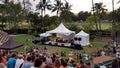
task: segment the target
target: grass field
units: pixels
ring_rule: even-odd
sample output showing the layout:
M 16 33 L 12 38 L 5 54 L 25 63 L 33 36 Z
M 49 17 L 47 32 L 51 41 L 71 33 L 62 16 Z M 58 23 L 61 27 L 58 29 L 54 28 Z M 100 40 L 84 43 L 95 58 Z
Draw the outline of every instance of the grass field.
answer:
M 109 30 L 112 26 L 112 24 L 110 23 L 101 23 L 101 30 Z M 87 23 L 73 23 L 75 24 L 79 25 L 77 26 L 82 29 L 82 26 Z M 94 24 L 95 30 L 96 28 Z
M 26 45 L 30 47 L 34 47 L 36 45 L 32 43 L 32 39 L 34 38 L 36 38 L 31 35 L 16 35 L 18 36 L 14 36 L 13 39 L 15 41 L 23 43 L 23 46 L 19 48 L 12 50 L 14 51 L 21 52 L 25 52 L 24 48 L 25 46 Z M 88 46 L 84 46 L 83 49 L 85 50 L 81 50 L 79 51 L 80 53 L 85 52 L 89 54 L 93 54 L 97 48 L 102 49 L 103 45 L 103 43 L 101 42 L 96 42 L 94 41 L 90 43 L 94 46 L 91 48 Z M 64 51 L 68 54 L 71 50 L 75 50 L 74 49 L 62 47 L 53 46 L 47 45 L 38 45 L 36 46 L 41 46 L 43 48 L 46 46 L 48 48 L 49 52 L 53 53 L 54 52 L 57 50 L 59 50 L 59 52 Z M 26 43 L 26 39 L 29 39 L 28 43 L 27 41 Z
M 112 26 L 112 24 L 110 23 L 101 23 L 101 29 L 103 30 L 107 30 L 111 28 Z M 71 23 L 67 23 L 68 24 L 65 23 L 63 24 L 66 24 L 66 26 L 70 24 L 77 24 L 80 29 L 82 29 L 82 27 L 85 23 L 86 25 L 86 23 L 72 22 Z M 21 24 L 20 22 L 19 27 L 22 29 L 31 27 L 30 26 L 30 24 L 28 23 L 23 23 Z M 7 22 L 5 30 L 6 29 L 8 29 L 9 27 L 8 24 Z M 13 26 L 12 24 L 9 24 L 11 27 L 10 28 L 14 27 Z M 95 25 L 94 26 L 95 28 Z M 57 26 L 56 25 L 56 27 L 57 27 Z

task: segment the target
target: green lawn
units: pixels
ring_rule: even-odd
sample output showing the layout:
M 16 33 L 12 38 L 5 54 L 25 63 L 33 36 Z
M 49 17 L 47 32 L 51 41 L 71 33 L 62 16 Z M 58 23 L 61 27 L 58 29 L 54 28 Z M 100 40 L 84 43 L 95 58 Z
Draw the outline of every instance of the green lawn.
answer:
M 14 41 L 23 43 L 23 46 L 19 48 L 14 49 L 14 51 L 23 52 L 25 52 L 24 48 L 26 45 L 31 47 L 31 46 L 35 45 L 32 43 L 32 39 L 35 37 L 31 35 L 16 35 L 18 36 L 14 36 L 13 39 Z M 27 43 L 26 39 L 30 39 L 29 40 Z
M 26 45 L 32 47 L 36 46 L 35 45 L 35 44 L 32 43 L 32 39 L 34 38 L 36 38 L 31 35 L 16 35 L 18 36 L 14 36 L 13 39 L 15 41 L 20 42 L 24 44 L 25 45 L 19 48 L 13 50 L 16 51 L 21 52 L 25 52 L 24 47 Z M 80 50 L 80 52 L 81 52 L 85 51 L 86 53 L 91 54 L 98 48 L 99 48 L 99 49 L 103 47 L 103 43 L 101 42 L 94 42 L 96 41 L 90 43 L 94 46 L 91 48 L 88 46 L 83 47 L 84 49 L 85 50 Z M 54 52 L 58 49 L 60 51 L 66 51 L 68 54 L 70 50 L 74 50 L 73 49 L 61 47 L 53 46 L 47 45 L 36 45 L 38 46 L 44 47 L 45 46 L 49 49 L 50 52 Z M 27 41 L 26 43 L 26 39 L 29 39 L 28 43 Z

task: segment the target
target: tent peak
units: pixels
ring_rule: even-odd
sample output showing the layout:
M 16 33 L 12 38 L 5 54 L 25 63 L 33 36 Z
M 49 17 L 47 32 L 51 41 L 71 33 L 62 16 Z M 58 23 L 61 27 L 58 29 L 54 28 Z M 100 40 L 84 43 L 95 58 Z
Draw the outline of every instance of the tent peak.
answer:
M 58 27 L 53 30 L 49 31 L 46 32 L 51 33 L 64 34 L 68 34 L 75 33 L 75 32 L 68 29 L 62 24 L 64 23 L 61 23 Z

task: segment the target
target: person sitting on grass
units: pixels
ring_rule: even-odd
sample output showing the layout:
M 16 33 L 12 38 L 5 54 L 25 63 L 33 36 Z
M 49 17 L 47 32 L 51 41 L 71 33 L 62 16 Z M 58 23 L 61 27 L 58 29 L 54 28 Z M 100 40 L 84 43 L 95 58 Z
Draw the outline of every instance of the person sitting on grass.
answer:
M 69 54 L 69 56 L 73 56 L 74 54 L 73 50 L 71 50 Z
M 88 53 L 87 55 L 85 51 L 82 55 L 86 61 L 87 59 L 88 61 Z
M 105 42 L 104 44 L 104 48 L 108 48 L 108 43 Z

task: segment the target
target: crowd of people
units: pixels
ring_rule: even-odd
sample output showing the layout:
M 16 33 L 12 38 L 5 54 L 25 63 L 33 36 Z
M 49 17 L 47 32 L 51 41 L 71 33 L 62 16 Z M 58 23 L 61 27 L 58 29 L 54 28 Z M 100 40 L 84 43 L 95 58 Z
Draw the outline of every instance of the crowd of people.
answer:
M 65 53 L 67 52 L 61 51 L 61 52 L 60 54 L 59 50 L 54 51 L 56 52 L 50 53 L 48 48 L 46 47 L 42 48 L 40 47 L 36 47 L 38 48 L 34 48 L 30 51 L 26 53 L 22 53 L 9 51 L 1 50 L 0 55 L 0 68 L 104 68 L 101 66 L 94 66 L 92 63 L 92 59 L 93 61 L 94 57 L 104 56 L 106 55 L 106 51 L 104 49 L 102 50 L 97 49 L 97 50 L 94 55 L 90 55 L 90 56 L 85 52 L 84 52 L 80 54 L 78 50 L 73 51 L 72 49 L 69 53 L 70 54 Z M 112 63 L 110 66 L 112 68 L 119 68 L 120 66 L 120 53 L 118 52 L 116 52 L 116 58 Z M 69 58 L 65 59 L 61 58 L 64 56 L 66 56 L 67 55 L 69 55 Z M 76 56 L 76 59 L 73 58 L 73 56 Z M 83 58 L 85 61 L 87 62 L 83 62 Z M 105 66 L 103 67 L 105 68 Z
M 62 59 L 60 55 L 59 56 L 58 52 L 56 52 L 52 54 L 49 53 L 47 48 L 43 49 L 40 47 L 36 48 L 38 49 L 31 49 L 33 50 L 27 53 L 22 53 L 7 51 L 2 51 L 0 57 L 0 68 L 84 68 L 85 65 L 84 64 L 81 60 L 80 63 L 76 63 L 73 59 L 72 57 L 71 57 L 67 59 Z M 89 62 L 88 64 L 87 62 L 86 67 L 88 68 L 92 68 Z M 65 56 L 64 54 L 63 56 Z

